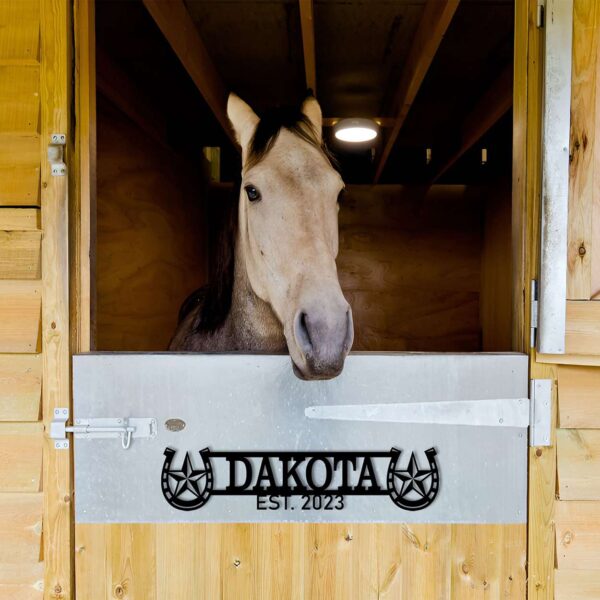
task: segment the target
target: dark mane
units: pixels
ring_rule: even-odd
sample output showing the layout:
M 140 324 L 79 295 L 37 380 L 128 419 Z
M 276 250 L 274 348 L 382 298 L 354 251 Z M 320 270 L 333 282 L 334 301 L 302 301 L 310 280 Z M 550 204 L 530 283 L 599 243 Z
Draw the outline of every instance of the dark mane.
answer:
M 223 325 L 231 309 L 234 280 L 235 246 L 238 227 L 238 206 L 241 182 L 237 181 L 229 200 L 220 204 L 224 214 L 219 214 L 216 220 L 223 223 L 216 245 L 216 259 L 212 262 L 210 270 L 210 283 L 192 293 L 182 304 L 179 314 L 179 322 L 183 321 L 196 307 L 200 307 L 192 328 L 193 333 L 213 333 Z M 285 128 L 322 152 L 336 170 L 337 163 L 324 144 L 320 141 L 319 136 L 307 117 L 298 108 L 278 107 L 263 113 L 251 142 L 246 166 L 252 166 L 260 162 L 271 149 L 276 141 L 281 129 Z
M 212 333 L 222 326 L 229 314 L 231 308 L 234 279 L 235 247 L 238 225 L 238 205 L 241 183 L 237 181 L 228 197 L 219 199 L 215 206 L 216 212 L 211 220 L 222 224 L 216 242 L 210 245 L 216 257 L 209 263 L 209 284 L 193 292 L 183 303 L 179 312 L 179 322 L 183 321 L 191 311 L 200 306 L 197 316 L 192 326 L 192 332 L 197 333 L 203 332 Z

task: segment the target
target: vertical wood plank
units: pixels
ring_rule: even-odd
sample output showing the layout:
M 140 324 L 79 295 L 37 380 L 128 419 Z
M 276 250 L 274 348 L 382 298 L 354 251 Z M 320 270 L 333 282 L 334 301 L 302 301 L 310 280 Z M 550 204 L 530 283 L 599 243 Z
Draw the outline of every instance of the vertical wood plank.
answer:
M 114 524 L 110 526 L 107 542 L 108 558 L 108 566 L 111 576 L 109 591 L 114 598 L 126 600 L 157 600 L 156 589 L 156 566 L 155 525 L 151 523 L 135 524 Z M 88 577 L 95 578 L 94 574 L 88 574 Z
M 573 21 L 573 37 L 571 101 L 569 192 L 567 299 L 589 300 L 592 294 L 593 223 L 594 213 L 594 206 L 599 200 L 600 191 L 596 187 L 595 171 L 598 154 L 595 141 L 600 132 L 600 115 L 596 115 L 596 99 L 598 63 L 598 42 L 600 38 L 600 4 L 587 0 L 574 0 Z
M 451 598 L 451 525 L 411 524 L 406 524 L 402 526 L 403 535 L 401 539 L 402 563 L 402 598 Z
M 109 548 L 107 542 L 110 525 L 100 524 L 80 524 L 75 526 L 75 565 L 76 597 L 88 600 L 106 600 L 112 597 L 109 584 L 110 576 L 108 565 L 108 555 Z
M 69 46 L 72 38 L 69 21 L 69 2 L 65 0 L 41 0 L 41 72 L 40 82 L 41 104 L 41 147 L 38 151 L 41 162 L 42 191 L 41 195 L 43 239 L 42 250 L 42 278 L 43 294 L 42 317 L 43 389 L 42 397 L 44 422 L 48 431 L 55 407 L 69 407 L 70 401 L 69 306 L 68 216 L 67 177 L 50 177 L 49 164 L 46 158 L 46 145 L 52 133 L 64 133 L 69 137 L 68 123 L 69 97 Z M 72 504 L 71 455 L 69 451 L 56 452 L 50 439 L 46 438 L 44 446 L 44 559 L 46 564 L 44 598 L 67 599 L 72 597 L 73 560 L 71 544 L 71 508 Z
M 210 562 L 215 558 L 210 550 L 206 545 L 206 526 L 202 524 L 158 524 L 155 526 L 156 554 L 155 570 L 156 576 L 156 598 L 204 598 L 219 597 L 207 593 L 210 588 L 208 584 L 207 568 Z

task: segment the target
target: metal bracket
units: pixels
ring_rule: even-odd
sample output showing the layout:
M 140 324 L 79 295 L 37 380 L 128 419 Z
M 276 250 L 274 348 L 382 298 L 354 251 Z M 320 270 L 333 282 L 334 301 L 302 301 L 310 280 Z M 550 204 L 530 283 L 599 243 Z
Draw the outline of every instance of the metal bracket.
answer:
M 537 280 L 531 280 L 530 319 L 530 348 L 536 347 L 538 324 L 539 303 L 538 292 L 538 284 Z
M 50 438 L 54 440 L 55 449 L 69 449 L 69 441 L 66 433 L 72 433 L 75 438 L 82 439 L 115 438 L 120 438 L 123 449 L 128 449 L 133 438 L 154 438 L 157 434 L 157 423 L 155 418 L 95 418 L 77 419 L 74 426 L 67 426 L 66 422 L 69 417 L 69 410 L 65 408 L 55 408 L 54 417 L 50 427 Z
M 67 173 L 67 168 L 64 159 L 64 149 L 66 145 L 66 135 L 54 133 L 55 134 L 51 134 L 51 139 L 48 148 L 48 157 L 51 167 L 51 176 L 65 176 Z
M 551 446 L 551 426 L 552 404 L 552 380 L 548 379 L 532 379 L 530 382 L 530 446 Z

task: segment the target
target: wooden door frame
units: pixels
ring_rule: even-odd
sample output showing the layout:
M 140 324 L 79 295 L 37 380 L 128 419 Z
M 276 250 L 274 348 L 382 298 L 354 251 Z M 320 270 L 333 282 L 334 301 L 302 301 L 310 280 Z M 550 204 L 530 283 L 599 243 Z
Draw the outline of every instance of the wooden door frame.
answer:
M 530 354 L 531 376 L 556 379 L 555 366 L 536 362 L 535 351 L 529 348 L 529 331 L 530 281 L 538 276 L 540 197 L 542 70 L 543 34 L 536 26 L 537 0 L 515 0 L 512 200 L 513 282 L 513 350 Z M 69 176 L 70 206 L 69 212 L 70 266 L 70 315 L 71 353 L 91 351 L 94 347 L 94 284 L 92 276 L 94 269 L 96 138 L 94 5 L 88 0 L 73 0 L 73 30 L 75 69 L 75 135 L 70 146 Z M 529 598 L 553 599 L 554 548 L 553 505 L 555 490 L 556 454 L 553 446 L 549 448 L 531 448 L 529 455 L 529 500 L 527 561 Z M 46 548 L 48 565 L 69 564 L 71 573 L 74 553 L 66 560 L 64 547 L 53 544 Z M 49 509 L 45 513 L 45 539 L 49 522 L 56 510 L 56 502 L 51 500 Z M 47 568 L 47 584 L 51 585 L 56 567 Z M 73 536 L 69 534 L 63 542 L 72 548 Z

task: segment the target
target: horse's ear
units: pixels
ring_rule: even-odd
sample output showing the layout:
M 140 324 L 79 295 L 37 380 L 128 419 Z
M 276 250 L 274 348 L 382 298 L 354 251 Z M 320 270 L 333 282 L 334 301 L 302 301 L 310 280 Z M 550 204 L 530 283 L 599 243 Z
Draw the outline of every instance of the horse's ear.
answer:
M 301 107 L 301 112 L 308 118 L 315 130 L 320 140 L 322 136 L 322 112 L 318 101 L 311 95 L 304 100 Z
M 244 152 L 247 148 L 249 143 L 255 131 L 259 121 L 258 117 L 247 103 L 245 102 L 234 93 L 230 93 L 227 105 L 227 114 L 231 123 L 237 139 Z

